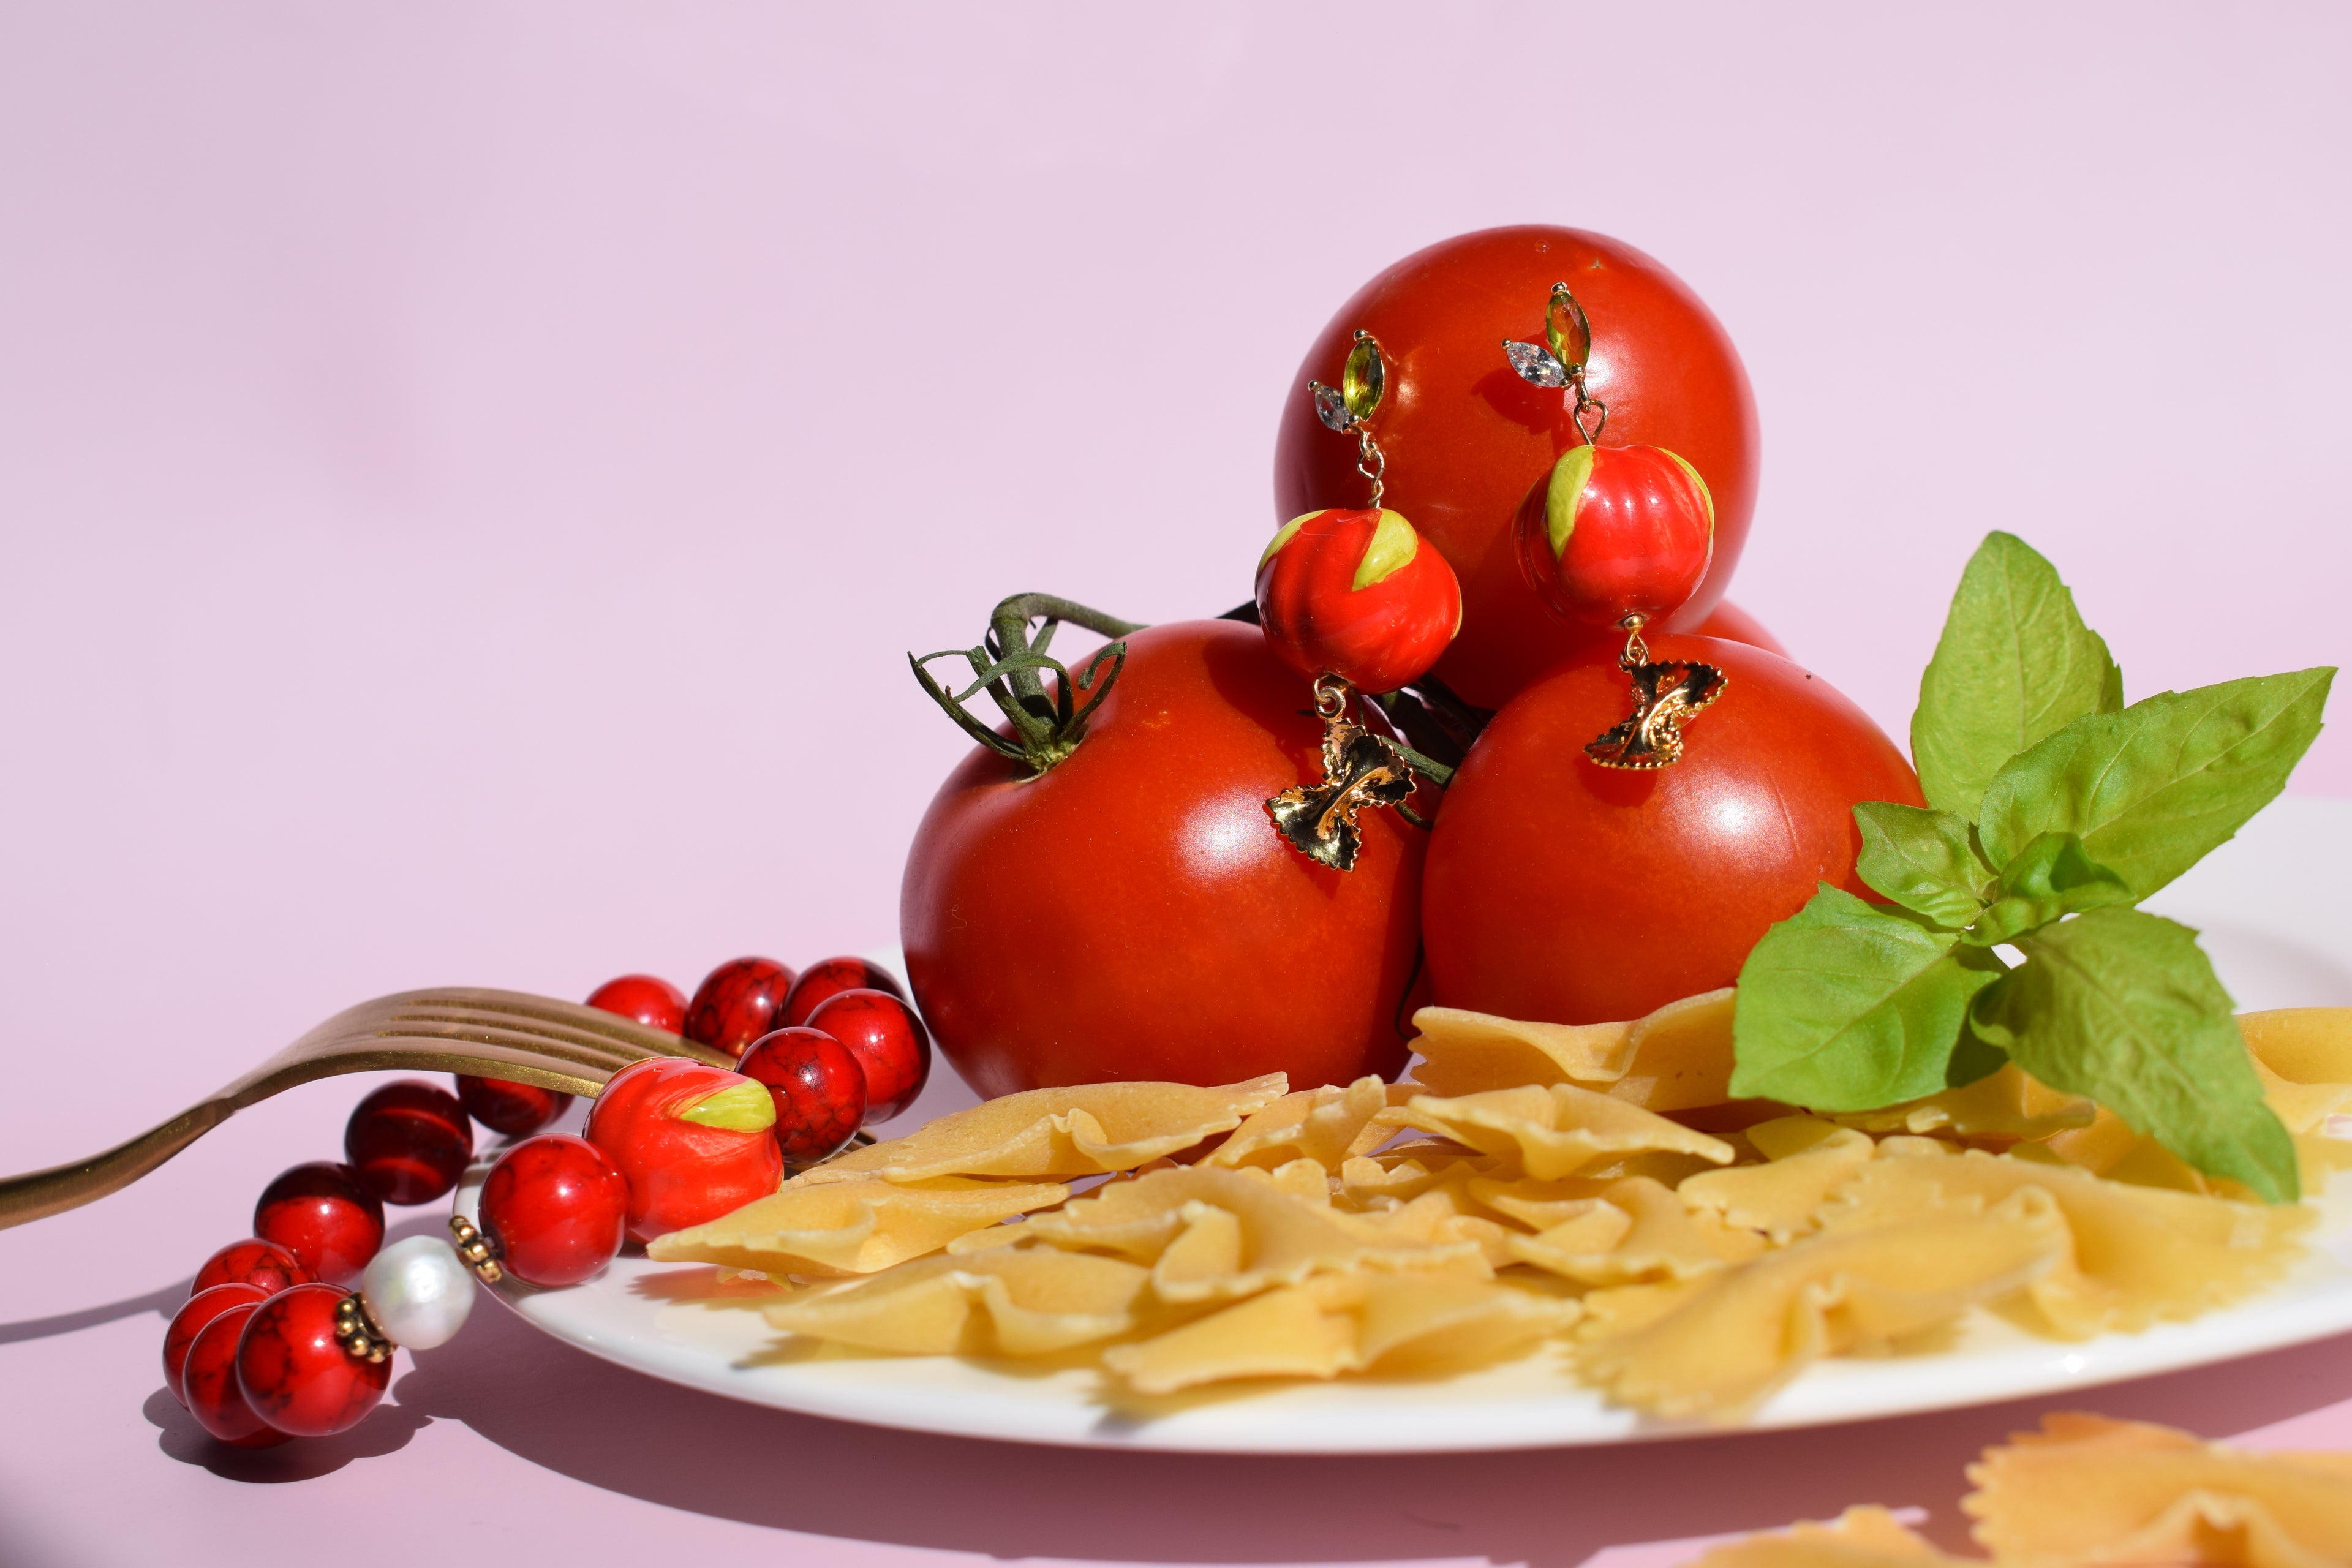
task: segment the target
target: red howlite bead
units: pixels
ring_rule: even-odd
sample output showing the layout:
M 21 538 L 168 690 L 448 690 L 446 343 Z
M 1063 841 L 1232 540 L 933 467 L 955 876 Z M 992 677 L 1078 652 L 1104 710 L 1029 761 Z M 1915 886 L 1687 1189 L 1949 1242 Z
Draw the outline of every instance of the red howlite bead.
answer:
M 272 1427 L 254 1411 L 242 1392 L 236 1371 L 242 1330 L 264 1303 L 233 1303 L 207 1321 L 190 1342 L 183 1364 L 183 1397 L 186 1408 L 206 1433 L 220 1440 L 240 1447 L 266 1447 L 287 1441 L 290 1434 Z
M 348 1163 L 362 1183 L 384 1202 L 409 1206 L 436 1200 L 452 1190 L 472 1155 L 471 1122 L 456 1095 L 436 1085 L 419 1080 L 403 1080 L 378 1087 L 359 1103 L 346 1125 L 344 1146 Z
M 240 1337 L 236 1361 L 237 1384 L 254 1413 L 272 1427 L 296 1436 L 321 1436 L 345 1430 L 364 1417 L 378 1403 L 390 1380 L 390 1360 L 373 1363 L 350 1354 L 335 1336 L 336 1307 L 350 1292 L 322 1282 L 291 1288 L 256 1307 Z
M 786 1027 L 761 1037 L 746 1051 L 736 1070 L 769 1087 L 778 1114 L 774 1133 L 787 1163 L 804 1166 L 823 1160 L 845 1146 L 864 1122 L 868 1103 L 865 1070 L 856 1057 L 833 1036 L 809 1027 Z
M 191 1345 L 204 1327 L 231 1307 L 255 1305 L 267 1299 L 271 1292 L 253 1284 L 236 1282 L 214 1285 L 193 1295 L 170 1321 L 163 1347 L 163 1363 L 166 1388 L 184 1408 L 188 1403 L 184 1385 L 184 1367 Z
M 852 989 L 827 999 L 812 1013 L 807 1026 L 831 1036 L 856 1055 L 866 1077 L 868 1121 L 885 1121 L 906 1110 L 926 1083 L 930 1063 L 930 1044 L 928 1032 L 911 1006 L 895 995 L 876 989 Z
M 685 994 L 667 980 L 646 974 L 626 974 L 603 984 L 588 997 L 586 1005 L 632 1019 L 651 1027 L 673 1034 L 684 1034 L 688 1003 Z
M 289 1249 L 277 1243 L 257 1238 L 247 1238 L 220 1248 L 200 1268 L 191 1287 L 191 1298 L 209 1289 L 226 1283 L 250 1283 L 269 1295 L 295 1284 L 310 1282 L 319 1277 Z
M 621 1171 L 601 1150 L 577 1136 L 551 1134 L 529 1139 L 503 1153 L 484 1181 L 478 1220 L 506 1270 L 530 1285 L 552 1288 L 574 1285 L 593 1277 L 616 1255 L 625 1237 L 628 1188 Z
M 775 1026 L 777 1015 L 794 980 L 793 970 L 772 959 L 753 956 L 736 959 L 718 967 L 701 983 L 688 1010 L 686 1037 L 734 1056 Z
M 482 1078 L 470 1075 L 457 1075 L 458 1100 L 469 1117 L 493 1131 L 510 1137 L 527 1137 L 554 1121 L 571 1102 L 572 1095 L 531 1085 Z
M 803 970 L 790 989 L 776 1021 L 778 1027 L 804 1026 L 816 1008 L 835 994 L 853 989 L 878 990 L 904 999 L 906 994 L 899 981 L 884 968 L 854 955 L 825 958 Z
M 254 1222 L 256 1236 L 285 1247 L 321 1279 L 343 1286 L 352 1284 L 381 1246 L 384 1228 L 382 1203 L 347 1165 L 327 1162 L 314 1162 L 289 1168 L 268 1184 L 257 1204 Z

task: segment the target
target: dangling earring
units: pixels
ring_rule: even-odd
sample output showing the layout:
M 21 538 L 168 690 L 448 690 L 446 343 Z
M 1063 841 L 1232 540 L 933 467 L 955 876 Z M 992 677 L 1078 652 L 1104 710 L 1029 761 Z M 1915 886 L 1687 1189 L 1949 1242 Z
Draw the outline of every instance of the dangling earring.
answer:
M 1529 493 L 1515 521 L 1515 536 L 1523 574 L 1549 611 L 1561 620 L 1622 630 L 1627 637 L 1619 662 L 1633 682 L 1633 714 L 1583 748 L 1595 763 L 1611 768 L 1655 769 L 1676 763 L 1684 753 L 1683 726 L 1721 697 L 1727 677 L 1717 667 L 1691 660 L 1652 661 L 1642 631 L 1685 604 L 1704 577 L 1712 555 L 1715 517 L 1711 495 L 1695 466 L 1663 447 L 1598 447 L 1609 414 L 1606 404 L 1591 396 L 1585 383 L 1592 333 L 1583 310 L 1564 282 L 1556 284 L 1547 303 L 1544 342 L 1511 341 L 1503 345 L 1514 371 L 1537 386 L 1562 389 L 1584 444 L 1570 448 Z

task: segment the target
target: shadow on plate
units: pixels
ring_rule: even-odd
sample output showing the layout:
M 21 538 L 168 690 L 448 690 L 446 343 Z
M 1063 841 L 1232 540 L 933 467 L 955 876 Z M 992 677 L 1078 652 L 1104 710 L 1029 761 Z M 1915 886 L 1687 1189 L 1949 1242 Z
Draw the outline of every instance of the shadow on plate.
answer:
M 806 1534 L 995 1556 L 1205 1563 L 1463 1558 L 1574 1568 L 1604 1545 L 1769 1527 L 1865 1501 L 1928 1507 L 1931 1534 L 1961 1546 L 1961 1468 L 1981 1447 L 2036 1424 L 2045 1409 L 2083 1408 L 2226 1436 L 2352 1399 L 2352 1336 L 2063 1398 L 1810 1430 L 1712 1436 L 1619 1447 L 1403 1457 L 1226 1457 L 1067 1449 L 887 1431 L 740 1404 L 619 1369 L 545 1336 L 504 1310 L 478 1312 L 454 1343 L 418 1361 L 394 1385 L 403 1421 L 457 1420 L 520 1458 L 588 1484 L 671 1508 Z

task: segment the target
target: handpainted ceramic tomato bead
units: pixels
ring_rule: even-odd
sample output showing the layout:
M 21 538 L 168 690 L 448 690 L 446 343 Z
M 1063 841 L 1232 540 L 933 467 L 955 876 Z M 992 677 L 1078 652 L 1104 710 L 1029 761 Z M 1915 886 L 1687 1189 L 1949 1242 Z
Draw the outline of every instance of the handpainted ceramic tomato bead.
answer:
M 686 1035 L 702 1044 L 738 1057 L 754 1040 L 776 1026 L 777 1016 L 795 977 L 792 969 L 772 959 L 751 956 L 732 960 L 714 970 L 699 985 L 688 1012 Z
M 650 1027 L 674 1034 L 684 1034 L 688 1003 L 684 993 L 668 981 L 651 975 L 632 973 L 617 977 L 598 987 L 588 998 L 585 1005 L 630 1018 Z
M 1619 626 L 1629 615 L 1654 623 L 1680 609 L 1703 579 L 1713 549 L 1714 510 L 1704 479 L 1691 465 L 1664 447 L 1583 447 L 1573 448 L 1530 490 L 1515 524 L 1522 570 L 1550 612 L 1564 619 L 1597 628 Z
M 184 1404 L 203 1429 L 215 1438 L 239 1447 L 268 1447 L 287 1442 L 292 1434 L 273 1427 L 255 1411 L 243 1394 L 237 1376 L 237 1360 L 242 1332 L 252 1316 L 265 1302 L 232 1304 L 207 1321 L 190 1342 L 182 1367 Z M 294 1289 L 331 1288 L 301 1286 Z
M 382 1203 L 348 1165 L 329 1162 L 312 1162 L 289 1168 L 267 1186 L 256 1207 L 253 1227 L 257 1237 L 283 1246 L 320 1279 L 345 1287 L 353 1282 L 381 1245 L 384 1228 Z
M 1896 747 L 1858 707 L 1797 665 L 1744 643 L 1670 634 L 1649 640 L 1654 659 L 1705 661 L 1727 676 L 1721 698 L 1690 721 L 1687 750 L 1674 766 L 1642 773 L 1602 768 L 1584 755 L 1585 743 L 1628 715 L 1629 688 L 1613 646 L 1597 646 L 1564 662 L 1508 703 L 1487 725 L 1454 779 L 1431 837 L 1421 921 L 1435 1003 L 1507 1017 L 1574 1025 L 1635 1019 L 1671 1001 L 1734 984 L 1749 950 L 1771 924 L 1797 913 L 1822 881 L 1868 897 L 1853 870 L 1860 843 L 1851 807 L 1866 800 L 1923 805 L 1915 773 Z
M 594 1276 L 616 1256 L 626 1236 L 629 1188 L 618 1166 L 592 1142 L 570 1135 L 547 1134 L 522 1141 L 502 1154 L 485 1180 L 479 1205 L 479 1223 L 505 1270 L 530 1285 L 550 1288 L 575 1285 Z
M 1334 509 L 1306 513 L 1285 523 L 1261 555 L 1255 580 L 1255 598 L 1265 636 L 1279 658 L 1309 679 L 1328 672 L 1370 693 L 1392 691 L 1428 671 L 1454 637 L 1463 620 L 1462 596 L 1453 569 L 1434 548 L 1426 547 L 1402 514 L 1387 510 Z
M 217 1250 L 198 1271 L 191 1287 L 191 1298 L 207 1289 L 231 1282 L 253 1284 L 270 1293 L 319 1278 L 289 1247 L 255 1237 L 234 1242 Z
M 852 989 L 874 989 L 904 998 L 907 993 L 898 978 L 879 965 L 854 955 L 824 958 L 803 970 L 793 984 L 776 1017 L 776 1028 L 803 1026 L 815 1008 L 835 994 Z
M 492 1131 L 510 1137 L 527 1137 L 554 1121 L 571 1103 L 572 1095 L 533 1085 L 467 1075 L 456 1075 L 459 1102 L 473 1120 Z
M 849 1049 L 866 1073 L 867 1094 L 866 1121 L 885 1122 L 908 1108 L 925 1086 L 930 1067 L 930 1040 L 928 1031 L 911 1005 L 896 996 L 877 990 L 850 990 L 831 997 L 812 1013 L 806 1027 L 829 1035 Z
M 451 1192 L 472 1155 L 472 1125 L 457 1097 L 438 1086 L 417 1080 L 404 1080 L 380 1086 L 362 1100 L 346 1124 L 344 1142 L 347 1162 L 361 1182 L 384 1202 L 405 1206 L 431 1202 Z
M 1375 335 L 1388 359 L 1387 395 L 1376 420 L 1386 461 L 1386 503 L 1404 512 L 1459 574 L 1466 617 L 1434 672 L 1469 702 L 1493 710 L 1594 633 L 1550 616 L 1523 578 L 1509 535 L 1525 493 L 1569 448 L 1584 444 L 1563 391 L 1528 384 L 1505 361 L 1503 342 L 1540 335 L 1553 284 L 1567 280 L 1590 321 L 1587 389 L 1609 405 L 1604 441 L 1666 447 L 1687 458 L 1708 479 L 1718 514 L 1714 558 L 1703 584 L 1671 626 L 1696 626 L 1715 605 L 1738 564 L 1756 500 L 1760 447 L 1753 397 L 1739 356 L 1709 310 L 1674 273 L 1637 249 L 1601 235 L 1551 226 L 1519 226 L 1458 236 L 1399 260 L 1345 301 L 1309 348 L 1282 404 L 1272 516 L 1277 522 L 1318 507 L 1360 504 L 1364 485 L 1355 447 L 1319 424 L 1307 383 L 1335 378 L 1359 329 Z
M 257 1304 L 273 1293 L 255 1284 L 233 1282 L 214 1285 L 194 1293 L 174 1316 L 167 1329 L 163 1348 L 163 1363 L 166 1388 L 184 1407 L 188 1404 L 184 1384 L 184 1366 L 191 1345 L 205 1326 L 231 1307 Z
M 738 1064 L 738 1071 L 769 1087 L 777 1114 L 775 1135 L 787 1164 L 806 1165 L 824 1160 L 847 1144 L 864 1123 L 868 1108 L 866 1071 L 858 1058 L 829 1033 L 801 1026 L 776 1030 L 754 1042 Z
M 321 1282 L 291 1288 L 255 1308 L 240 1336 L 236 1363 L 237 1384 L 253 1413 L 275 1429 L 297 1436 L 323 1436 L 345 1430 L 362 1419 L 377 1405 L 390 1380 L 390 1361 L 371 1362 L 348 1352 L 335 1332 L 337 1308 L 350 1291 Z
M 731 1071 L 686 1058 L 656 1058 L 634 1063 L 610 1079 L 591 1110 L 585 1137 L 610 1159 L 627 1182 L 629 1234 L 640 1242 L 712 1219 L 776 1190 L 782 1177 L 782 1156 L 773 1135 L 775 1107 L 766 1087 Z

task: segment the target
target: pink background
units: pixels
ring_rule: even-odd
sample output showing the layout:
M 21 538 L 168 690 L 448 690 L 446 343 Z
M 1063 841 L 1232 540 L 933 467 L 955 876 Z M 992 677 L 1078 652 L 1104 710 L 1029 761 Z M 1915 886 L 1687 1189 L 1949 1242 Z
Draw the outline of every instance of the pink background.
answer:
M 0 974 L 7 999 L 0 1168 L 64 1161 L 163 1118 L 352 1000 L 425 983 L 488 983 L 574 995 L 624 968 L 693 978 L 739 951 L 805 959 L 888 943 L 908 834 L 961 741 L 914 690 L 902 655 L 972 642 L 1002 594 L 1047 588 L 1143 620 L 1214 613 L 1240 600 L 1266 533 L 1275 406 L 1309 336 L 1366 276 L 1423 243 L 1500 221 L 1563 221 L 1639 244 L 1708 299 L 1746 355 L 1767 436 L 1761 506 L 1734 597 L 1898 734 L 1959 563 L 1988 527 L 2018 530 L 2059 562 L 2135 693 L 2345 658 L 2343 433 L 2351 419 L 2349 14 L 2337 7 L 1415 6 L 125 5 L 0 4 Z M 371 1563 L 512 1545 L 761 1550 L 792 1561 L 1580 1562 L 1601 1545 L 1761 1525 L 1871 1499 L 1949 1510 L 1965 1456 L 2038 1412 L 2020 1408 L 1667 1451 L 1291 1464 L 1079 1455 L 886 1435 L 743 1409 L 605 1370 L 488 1309 L 358 1432 L 274 1459 L 222 1458 L 155 1390 L 162 1309 L 278 1167 L 330 1153 L 359 1085 L 337 1082 L 256 1110 L 129 1194 L 0 1239 L 0 1562 L 119 1563 L 143 1550 Z M 2342 1344 L 2110 1392 L 2097 1405 L 2231 1433 L 2352 1397 Z M 2294 787 L 2352 795 L 2352 729 L 2323 737 Z

